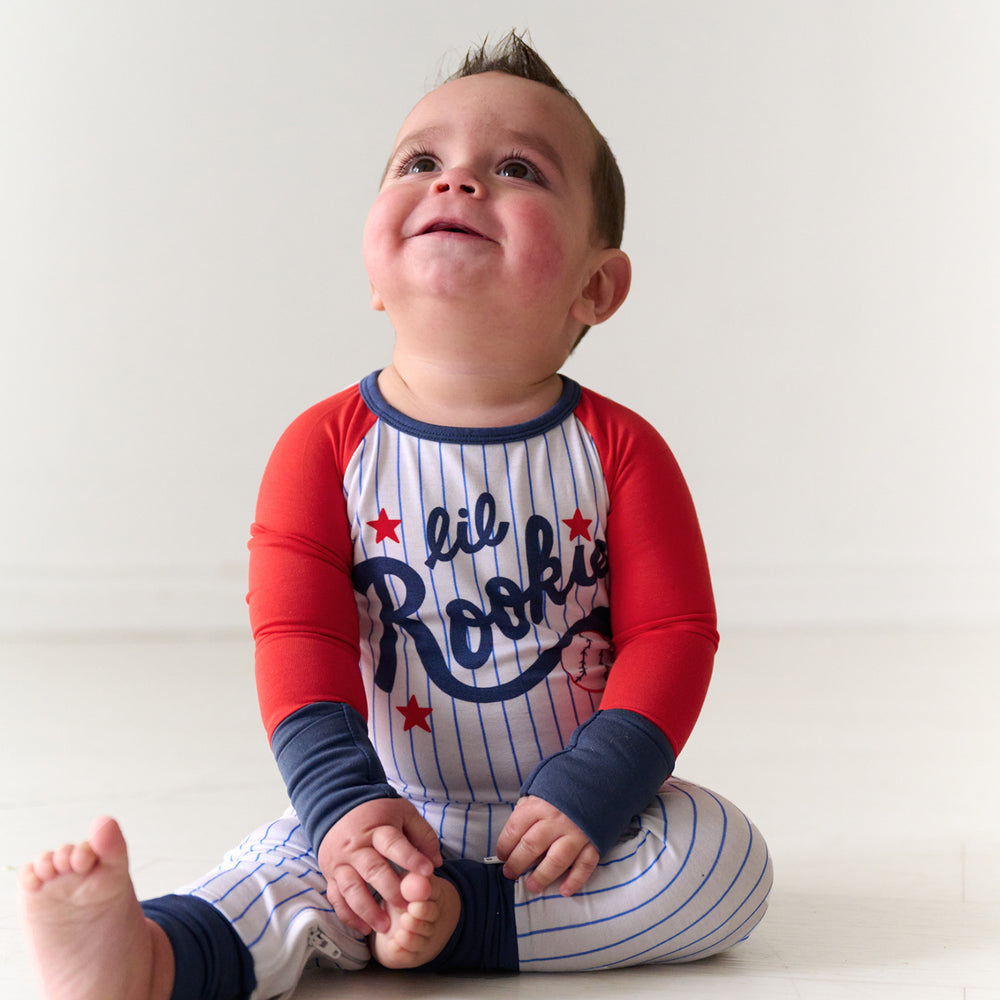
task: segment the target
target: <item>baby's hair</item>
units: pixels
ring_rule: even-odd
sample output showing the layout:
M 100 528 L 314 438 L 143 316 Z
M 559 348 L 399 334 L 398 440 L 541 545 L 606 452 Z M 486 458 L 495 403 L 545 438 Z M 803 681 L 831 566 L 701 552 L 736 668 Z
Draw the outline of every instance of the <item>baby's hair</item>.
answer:
M 555 90 L 573 103 L 580 110 L 592 133 L 595 146 L 595 157 L 591 173 L 591 187 L 594 206 L 596 235 L 609 247 L 620 248 L 624 229 L 625 193 L 623 179 L 615 157 L 603 135 L 599 132 L 579 103 L 532 46 L 517 31 L 513 31 L 490 47 L 487 39 L 479 46 L 469 50 L 459 68 L 447 80 L 454 80 L 489 72 L 499 72 L 540 83 Z

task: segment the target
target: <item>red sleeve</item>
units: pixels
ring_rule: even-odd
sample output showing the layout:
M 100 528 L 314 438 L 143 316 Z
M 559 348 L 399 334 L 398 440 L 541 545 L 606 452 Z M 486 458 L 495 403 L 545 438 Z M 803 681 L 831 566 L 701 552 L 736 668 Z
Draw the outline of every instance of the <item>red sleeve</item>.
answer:
M 715 608 L 706 555 L 692 499 L 674 456 L 655 429 L 632 411 L 585 389 L 576 413 L 592 437 L 600 455 L 610 496 L 606 533 L 609 557 L 612 635 L 617 655 L 600 708 L 626 709 L 640 714 L 661 729 L 677 755 L 692 731 L 706 695 L 718 642 Z
M 346 702 L 367 718 L 367 702 L 358 666 L 359 625 L 352 579 L 352 544 L 344 497 L 343 476 L 346 463 L 375 419 L 353 387 L 308 410 L 292 424 L 279 441 L 267 465 L 258 496 L 255 520 L 251 530 L 248 604 L 255 643 L 256 682 L 262 717 L 269 739 L 280 722 L 301 707 L 317 702 Z

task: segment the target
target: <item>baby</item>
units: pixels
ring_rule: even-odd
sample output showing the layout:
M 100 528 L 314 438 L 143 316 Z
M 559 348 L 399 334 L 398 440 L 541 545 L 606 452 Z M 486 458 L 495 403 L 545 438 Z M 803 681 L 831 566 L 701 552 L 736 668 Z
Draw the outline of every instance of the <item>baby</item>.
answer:
M 168 896 L 140 903 L 131 887 L 124 839 L 114 820 L 98 820 L 85 843 L 44 854 L 22 871 L 22 902 L 47 1000 L 289 997 L 307 962 L 360 970 L 371 958 L 390 968 L 570 971 L 689 961 L 721 952 L 744 939 L 763 917 L 772 877 L 766 844 L 748 819 L 723 797 L 671 775 L 705 698 L 718 637 L 706 557 L 690 496 L 670 451 L 654 429 L 634 413 L 558 374 L 585 331 L 614 315 L 629 291 L 631 264 L 621 248 L 625 192 L 613 154 L 586 114 L 530 46 L 514 34 L 494 49 L 473 50 L 458 73 L 418 102 L 402 125 L 365 229 L 363 249 L 374 309 L 386 311 L 396 335 L 391 364 L 303 413 L 282 436 L 265 471 L 252 532 L 249 598 L 261 712 L 293 808 L 249 836 L 213 872 Z

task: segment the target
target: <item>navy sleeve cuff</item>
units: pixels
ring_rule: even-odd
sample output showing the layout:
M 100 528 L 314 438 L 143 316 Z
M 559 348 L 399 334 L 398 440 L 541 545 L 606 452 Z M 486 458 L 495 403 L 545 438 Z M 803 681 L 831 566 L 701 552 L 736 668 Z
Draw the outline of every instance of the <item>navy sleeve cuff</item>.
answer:
M 633 817 L 644 809 L 673 770 L 675 759 L 671 745 L 659 728 L 637 713 L 622 709 L 611 709 L 597 713 L 575 730 L 567 748 L 541 761 L 521 788 L 521 794 L 539 796 L 555 806 L 582 829 L 602 856 L 614 845 Z
M 349 811 L 364 802 L 380 798 L 398 798 L 398 794 L 387 781 L 384 770 L 369 739 L 365 722 L 357 711 L 345 703 L 324 702 L 309 705 L 295 712 L 279 724 L 272 737 L 272 749 L 292 803 L 310 841 L 317 852 L 323 839 L 332 826 Z

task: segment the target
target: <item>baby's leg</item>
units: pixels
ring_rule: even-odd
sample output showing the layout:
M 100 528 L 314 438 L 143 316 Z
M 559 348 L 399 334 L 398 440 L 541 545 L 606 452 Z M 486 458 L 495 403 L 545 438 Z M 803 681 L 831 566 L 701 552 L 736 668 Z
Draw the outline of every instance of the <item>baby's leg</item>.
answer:
M 41 855 L 21 871 L 21 906 L 45 1000 L 168 1000 L 173 986 L 174 961 L 168 938 L 158 926 L 145 918 L 130 879 L 125 841 L 115 820 L 104 818 L 93 823 L 88 841 Z
M 521 878 L 514 893 L 520 971 L 581 971 L 643 964 L 687 962 L 717 954 L 742 941 L 763 917 L 771 884 L 771 865 L 765 841 L 743 813 L 719 795 L 679 779 L 671 779 L 641 816 L 638 825 L 607 854 L 583 889 L 571 898 L 560 897 L 557 886 L 538 894 L 528 894 Z
M 248 954 L 256 983 L 255 997 L 286 998 L 292 995 L 306 965 L 318 965 L 349 971 L 364 968 L 371 954 L 364 938 L 340 922 L 325 894 L 327 885 L 311 846 L 293 810 L 288 810 L 281 818 L 254 831 L 210 873 L 180 889 L 175 896 L 152 902 L 158 907 L 176 908 L 178 898 L 192 905 L 200 902 L 224 917 L 227 925 L 242 942 L 241 948 Z

